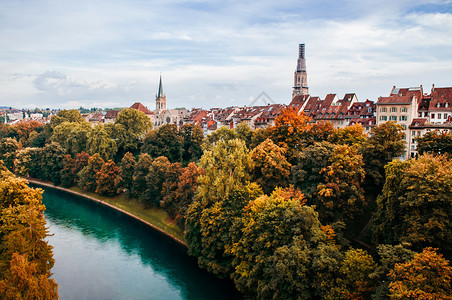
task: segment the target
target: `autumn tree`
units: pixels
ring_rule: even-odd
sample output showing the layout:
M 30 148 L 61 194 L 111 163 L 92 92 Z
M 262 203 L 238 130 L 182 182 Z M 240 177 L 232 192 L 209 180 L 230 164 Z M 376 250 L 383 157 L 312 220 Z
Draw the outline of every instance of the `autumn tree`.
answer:
M 244 141 L 247 148 L 250 149 L 250 147 L 252 140 L 253 135 L 253 131 L 246 122 L 241 122 L 236 126 L 235 130 L 238 138 Z
M 5 167 L 12 171 L 14 171 L 14 161 L 16 157 L 17 153 L 20 148 L 20 144 L 18 143 L 16 139 L 10 138 L 2 138 L 0 141 L 0 160 L 3 160 L 4 164 Z
M 103 195 L 107 195 L 112 196 L 117 194 L 117 187 L 115 183 L 119 174 L 119 169 L 116 165 L 113 160 L 110 159 L 102 165 L 101 169 L 97 172 L 96 177 L 97 177 L 96 182 L 97 186 L 95 192 Z
M 195 163 L 191 162 L 178 175 L 176 182 L 174 187 L 164 184 L 164 191 L 162 194 L 161 206 L 167 211 L 170 217 L 174 219 L 179 226 L 183 228 L 185 223 L 186 213 L 189 206 L 193 201 L 197 187 L 197 177 L 205 173 L 201 168 L 197 167 Z
M 31 133 L 34 132 L 38 133 L 42 131 L 43 129 L 43 124 L 40 123 L 36 121 L 29 121 L 25 122 L 20 122 L 15 124 L 8 127 L 8 136 L 15 139 L 23 145 L 25 145 L 27 142 L 29 138 Z
M 51 277 L 51 269 L 54 263 L 52 248 L 47 242 L 48 233 L 43 215 L 45 208 L 42 204 L 42 190 L 29 188 L 25 180 L 17 178 L 0 163 L 0 280 L 0 295 L 6 299 L 57 299 L 57 285 Z
M 267 139 L 253 150 L 250 155 L 254 163 L 251 172 L 252 180 L 258 183 L 266 194 L 271 193 L 277 186 L 282 187 L 288 186 L 290 182 L 289 178 L 291 165 L 287 161 L 284 155 L 287 150 L 278 146 L 269 139 Z
M 65 154 L 63 160 L 63 167 L 61 171 L 60 170 L 61 181 L 61 185 L 64 187 L 70 187 L 74 185 L 76 181 L 77 177 L 77 173 L 75 171 L 75 159 L 72 158 L 70 154 Z
M 417 143 L 417 150 L 420 156 L 425 153 L 438 154 L 447 154 L 449 158 L 452 157 L 452 134 L 443 132 L 434 131 L 430 131 L 421 137 L 416 137 Z
M 102 158 L 99 154 L 95 153 L 94 155 L 89 158 L 88 163 L 78 174 L 79 180 L 78 184 L 80 188 L 90 192 L 94 192 L 97 187 L 97 174 L 101 169 L 104 164 L 104 160 Z
M 50 127 L 53 129 L 57 126 L 64 122 L 74 123 L 82 123 L 87 121 L 82 117 L 82 116 L 78 110 L 74 109 L 69 109 L 71 110 L 59 110 L 56 115 L 52 116 L 52 117 L 50 121 Z
M 18 151 L 17 156 L 14 163 L 14 168 L 17 175 L 22 176 L 27 176 L 35 178 L 43 178 L 43 175 L 41 167 L 41 160 L 42 156 L 43 148 L 25 148 Z
M 181 126 L 179 130 L 179 134 L 182 139 L 182 161 L 186 166 L 189 162 L 198 161 L 202 154 L 202 142 L 204 137 L 203 133 L 202 128 L 198 125 L 188 123 Z
M 231 129 L 225 126 L 223 126 L 211 133 L 204 139 L 202 147 L 205 150 L 203 151 L 210 150 L 219 142 L 222 141 L 224 142 L 235 139 L 239 139 L 239 138 L 235 130 L 236 129 Z
M 336 144 L 361 147 L 359 146 L 363 145 L 366 141 L 366 136 L 364 133 L 364 128 L 358 124 L 354 124 L 354 125 L 336 129 L 333 131 L 331 133 L 327 139 L 330 143 Z
M 394 161 L 386 166 L 386 181 L 381 195 L 377 198 L 378 209 L 375 216 L 373 229 L 375 238 L 378 243 L 389 243 L 410 242 L 417 250 L 430 245 L 445 250 L 452 250 L 452 222 L 450 218 L 452 210 L 452 162 L 444 156 L 423 155 L 416 160 Z
M 117 150 L 117 146 L 115 141 L 110 137 L 102 124 L 97 124 L 91 132 L 88 133 L 87 146 L 87 150 L 90 155 L 97 153 L 105 160 L 113 158 Z
M 92 131 L 91 125 L 87 121 L 79 122 L 67 122 L 65 121 L 54 127 L 52 135 L 50 139 L 55 142 L 59 143 L 66 151 L 74 157 L 76 154 L 87 150 L 87 145 L 88 137 Z
M 117 179 L 115 184 L 120 188 L 125 189 L 128 194 L 130 194 L 132 190 L 133 184 L 133 176 L 136 163 L 134 156 L 129 152 L 127 152 L 122 159 L 120 164 L 119 171 L 119 175 Z
M 413 259 L 405 263 L 396 264 L 394 268 L 389 275 L 393 281 L 389 284 L 390 296 L 391 299 L 451 299 L 452 291 L 452 268 L 449 263 L 442 255 L 437 253 L 436 249 L 428 247 L 424 249 L 421 253 L 415 254 Z
M 146 135 L 143 146 L 141 151 L 144 153 L 148 153 L 151 157 L 156 158 L 160 156 L 166 156 L 170 162 L 181 162 L 182 148 L 182 139 L 178 133 L 177 125 L 173 124 L 165 124 L 157 129 L 152 131 Z
M 270 134 L 270 138 L 279 146 L 287 149 L 286 156 L 289 163 L 293 164 L 296 160 L 296 154 L 304 148 L 305 144 L 304 142 L 307 135 L 306 132 L 310 129 L 309 118 L 302 114 L 298 114 L 292 109 L 285 109 L 275 120 L 275 126 L 269 128 Z

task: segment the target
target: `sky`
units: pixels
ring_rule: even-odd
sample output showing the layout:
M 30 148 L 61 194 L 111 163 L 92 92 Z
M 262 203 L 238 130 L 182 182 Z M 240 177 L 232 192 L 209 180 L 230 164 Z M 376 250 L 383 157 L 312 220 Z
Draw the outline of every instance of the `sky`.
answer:
M 424 92 L 430 92 L 433 83 L 437 87 L 452 87 L 452 0 L 344 0 L 252 1 L 118 0 L 0 0 L 0 106 L 28 108 L 128 107 L 139 100 L 150 109 L 154 109 L 160 74 L 167 97 L 167 107 L 206 108 L 270 103 L 290 103 L 299 43 L 305 43 L 309 93 L 324 99 L 328 93 L 336 93 L 340 99 L 347 93 L 355 93 L 360 101 L 368 99 L 376 101 L 379 96 L 387 96 L 393 87 L 413 87 L 423 85 Z M 268 97 L 258 98 L 263 91 Z

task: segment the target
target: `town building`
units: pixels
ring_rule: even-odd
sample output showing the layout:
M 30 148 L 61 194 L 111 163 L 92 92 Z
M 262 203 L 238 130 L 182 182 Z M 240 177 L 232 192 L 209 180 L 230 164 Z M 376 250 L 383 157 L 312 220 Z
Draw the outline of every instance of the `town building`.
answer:
M 294 83 L 293 88 L 292 99 L 300 95 L 309 95 L 307 80 L 306 58 L 305 57 L 305 44 L 299 44 L 299 55 L 297 61 L 297 65 L 296 69 L 294 73 Z

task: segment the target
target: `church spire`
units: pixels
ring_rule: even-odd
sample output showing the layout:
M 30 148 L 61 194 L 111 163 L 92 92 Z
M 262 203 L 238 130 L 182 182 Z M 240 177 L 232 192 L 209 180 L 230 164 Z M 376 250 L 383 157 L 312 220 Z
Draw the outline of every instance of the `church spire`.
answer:
M 158 97 L 163 98 L 165 96 L 163 90 L 162 81 L 162 77 L 160 73 L 160 79 L 158 93 Z

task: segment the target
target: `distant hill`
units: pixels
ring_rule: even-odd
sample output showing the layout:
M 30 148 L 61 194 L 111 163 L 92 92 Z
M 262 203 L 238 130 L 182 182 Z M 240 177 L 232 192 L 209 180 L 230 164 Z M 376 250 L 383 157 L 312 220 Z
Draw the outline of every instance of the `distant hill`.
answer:
M 8 109 L 11 107 L 9 106 L 0 106 L 0 109 Z

